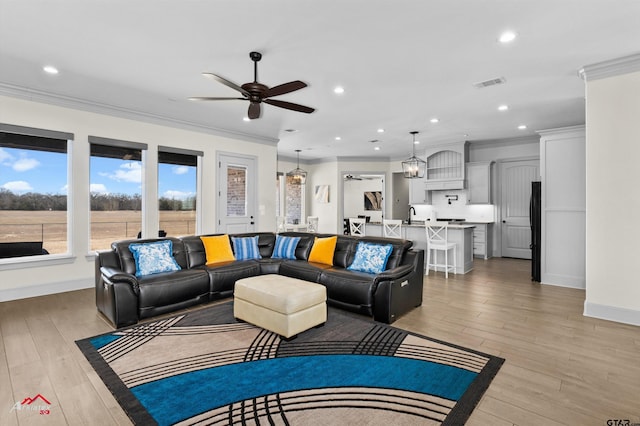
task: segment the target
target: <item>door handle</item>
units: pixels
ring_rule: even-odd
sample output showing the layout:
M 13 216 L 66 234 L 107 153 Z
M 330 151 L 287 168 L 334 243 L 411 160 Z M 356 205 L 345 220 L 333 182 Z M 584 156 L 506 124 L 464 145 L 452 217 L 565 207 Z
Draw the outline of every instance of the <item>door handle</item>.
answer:
M 506 220 L 502 220 L 502 223 L 506 223 Z

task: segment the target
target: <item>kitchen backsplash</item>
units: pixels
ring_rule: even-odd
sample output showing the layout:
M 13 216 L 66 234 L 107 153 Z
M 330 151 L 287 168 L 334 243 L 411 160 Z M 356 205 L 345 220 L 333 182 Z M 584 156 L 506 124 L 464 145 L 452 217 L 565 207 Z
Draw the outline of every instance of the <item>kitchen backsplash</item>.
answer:
M 450 190 L 448 191 L 432 191 L 432 205 L 414 205 L 416 214 L 412 216 L 412 220 L 426 220 L 434 218 L 441 218 L 464 219 L 468 221 L 495 221 L 496 214 L 494 205 L 475 204 L 467 205 L 467 192 L 464 190 Z M 448 203 L 451 199 L 451 204 Z

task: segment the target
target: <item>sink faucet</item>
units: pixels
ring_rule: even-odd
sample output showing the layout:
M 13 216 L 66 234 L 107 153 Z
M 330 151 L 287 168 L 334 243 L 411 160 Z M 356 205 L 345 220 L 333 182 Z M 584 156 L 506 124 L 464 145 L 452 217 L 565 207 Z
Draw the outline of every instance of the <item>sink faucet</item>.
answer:
M 410 225 L 411 225 L 411 216 L 412 218 L 411 212 L 413 212 L 414 216 L 416 213 L 415 208 L 413 206 L 409 206 L 409 210 L 407 224 Z

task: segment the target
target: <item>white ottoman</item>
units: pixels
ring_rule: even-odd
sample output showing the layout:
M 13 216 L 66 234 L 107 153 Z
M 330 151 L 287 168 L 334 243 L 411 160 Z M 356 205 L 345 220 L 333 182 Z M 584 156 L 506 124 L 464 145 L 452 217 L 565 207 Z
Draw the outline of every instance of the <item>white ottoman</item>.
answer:
M 236 282 L 234 292 L 234 317 L 278 334 L 287 339 L 292 338 L 303 331 L 324 324 L 327 318 L 326 295 L 326 288 L 322 285 L 280 275 L 270 274 L 241 279 Z

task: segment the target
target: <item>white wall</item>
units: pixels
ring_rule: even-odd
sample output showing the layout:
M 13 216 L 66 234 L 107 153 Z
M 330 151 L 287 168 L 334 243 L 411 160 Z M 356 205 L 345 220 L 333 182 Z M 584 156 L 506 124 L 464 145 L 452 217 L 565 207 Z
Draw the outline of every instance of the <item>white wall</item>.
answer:
M 217 173 L 216 156 L 217 152 L 248 153 L 256 157 L 259 179 L 257 191 L 257 229 L 263 231 L 275 231 L 275 203 L 274 186 L 276 170 L 276 148 L 274 144 L 250 142 L 105 115 L 7 97 L 0 96 L 0 121 L 9 124 L 73 133 L 75 137 L 72 147 L 70 187 L 72 196 L 69 201 L 71 232 L 70 256 L 59 259 L 52 255 L 50 260 L 37 262 L 24 258 L 21 263 L 0 262 L 0 301 L 90 287 L 94 286 L 94 257 L 88 251 L 89 207 L 89 135 L 139 142 L 148 144 L 147 166 L 144 172 L 146 187 L 146 205 L 157 206 L 157 147 L 161 145 L 204 151 L 202 171 L 202 197 L 198 201 L 202 210 L 201 232 L 205 233 L 216 232 L 216 187 Z M 149 229 L 158 229 L 158 218 L 157 209 L 151 208 L 144 213 Z
M 634 269 L 640 254 L 640 226 L 636 226 L 635 221 L 640 215 L 640 120 L 640 73 L 635 67 L 635 72 L 600 79 L 590 80 L 587 72 L 586 95 L 587 99 L 586 118 L 587 210 L 586 221 L 586 290 L 585 315 L 608 319 L 640 325 L 640 285 Z

